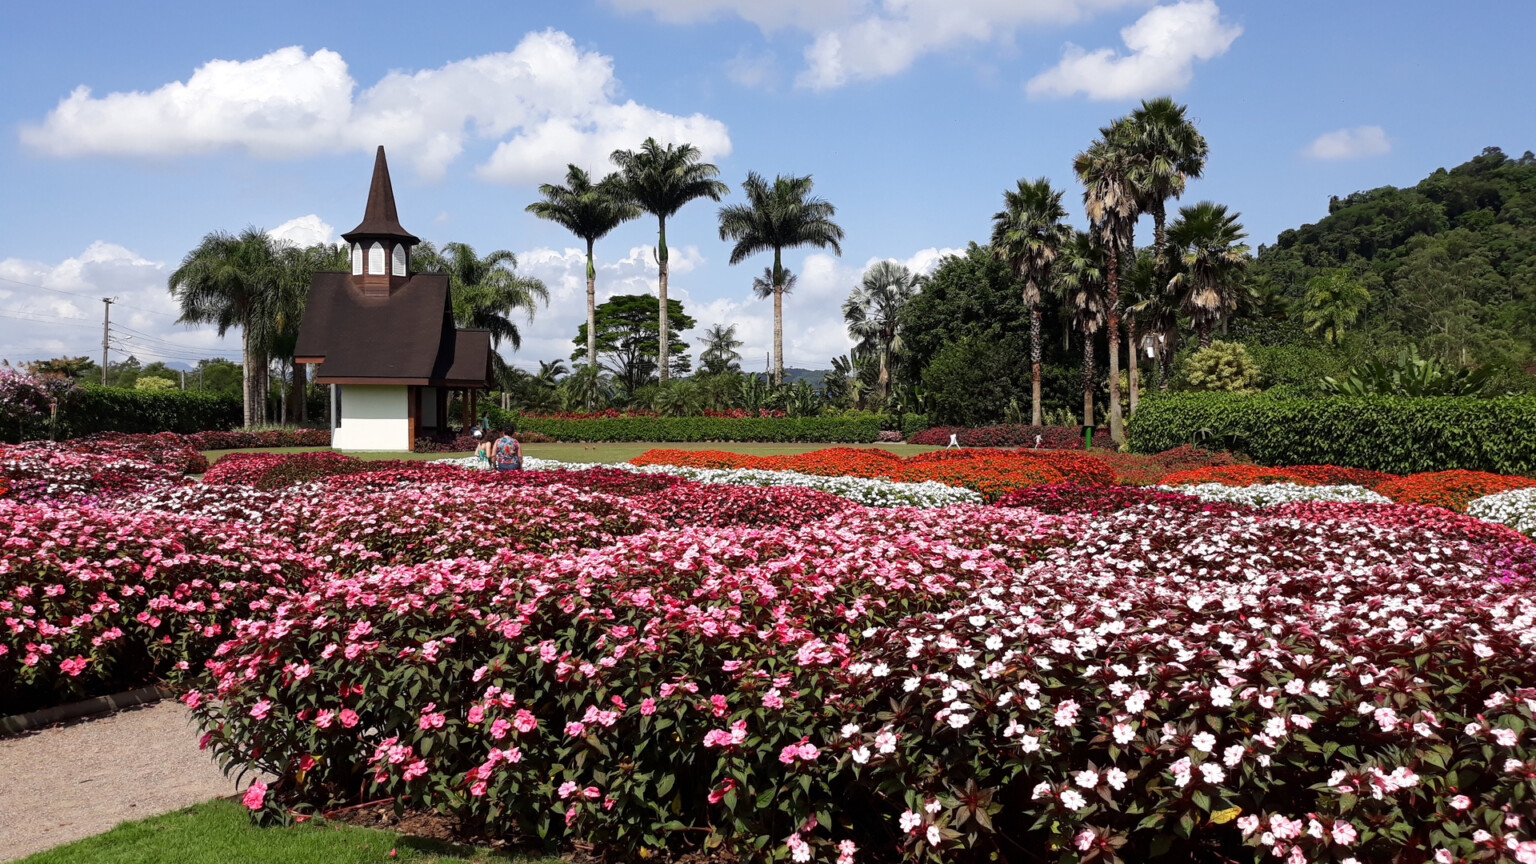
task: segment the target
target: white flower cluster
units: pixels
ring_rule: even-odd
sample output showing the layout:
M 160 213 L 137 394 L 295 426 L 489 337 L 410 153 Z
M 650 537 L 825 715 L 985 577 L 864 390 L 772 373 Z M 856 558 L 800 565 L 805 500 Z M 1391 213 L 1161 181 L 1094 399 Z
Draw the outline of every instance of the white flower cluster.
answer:
M 1536 487 L 1504 491 L 1476 499 L 1467 506 L 1467 514 L 1488 521 L 1502 524 L 1536 539 Z
M 631 464 L 573 463 L 528 457 L 522 462 L 526 470 L 583 470 L 602 467 L 652 474 L 667 474 L 705 483 L 764 487 L 775 486 L 797 486 L 815 489 L 846 498 L 867 506 L 880 507 L 912 506 L 929 508 L 961 504 L 979 504 L 984 499 L 974 490 L 932 482 L 910 483 L 843 476 L 833 477 L 803 474 L 798 472 L 751 469 L 708 469 L 669 465 L 636 466 Z M 484 467 L 474 457 L 438 461 L 466 468 Z
M 1391 503 L 1390 499 L 1364 487 L 1356 485 L 1332 485 L 1306 486 L 1288 483 L 1260 484 L 1244 487 L 1236 487 L 1213 483 L 1180 486 L 1158 486 L 1161 490 L 1191 495 L 1207 502 L 1217 502 L 1258 506 L 1267 506 L 1307 501 L 1373 503 L 1382 504 Z

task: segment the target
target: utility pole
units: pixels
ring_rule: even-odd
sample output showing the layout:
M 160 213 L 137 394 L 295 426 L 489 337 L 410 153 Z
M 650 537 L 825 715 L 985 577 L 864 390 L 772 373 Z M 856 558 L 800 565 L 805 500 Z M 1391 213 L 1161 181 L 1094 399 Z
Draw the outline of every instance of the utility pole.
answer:
M 104 325 L 102 349 L 103 353 L 102 368 L 102 386 L 107 386 L 108 354 L 110 327 L 110 305 L 114 302 L 114 298 L 101 298 L 104 305 Z
M 184 391 L 186 390 L 186 370 L 180 370 L 181 385 L 180 389 Z

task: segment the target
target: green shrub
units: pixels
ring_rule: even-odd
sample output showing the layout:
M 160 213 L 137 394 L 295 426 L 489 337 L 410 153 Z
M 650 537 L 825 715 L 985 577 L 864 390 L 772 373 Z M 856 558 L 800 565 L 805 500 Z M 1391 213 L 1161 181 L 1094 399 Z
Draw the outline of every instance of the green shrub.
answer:
M 921 414 L 907 414 L 902 418 L 901 425 L 901 430 L 904 437 L 909 437 L 928 428 L 932 425 L 927 415 Z
M 1208 346 L 1198 349 L 1184 360 L 1180 372 L 1182 388 L 1197 391 L 1228 392 L 1251 392 L 1256 391 L 1261 375 L 1258 364 L 1241 343 L 1216 340 Z
M 239 398 L 192 391 L 162 391 L 90 386 L 77 389 L 59 412 L 59 438 L 73 438 L 101 432 L 147 433 L 170 432 L 185 434 L 208 431 L 224 431 L 240 426 L 243 419 L 242 406 Z
M 488 412 L 493 426 L 502 426 L 511 420 L 520 432 L 538 432 L 559 441 L 574 442 L 693 442 L 716 441 L 747 442 L 868 443 L 876 442 L 882 429 L 895 428 L 894 419 L 883 415 L 870 415 L 858 418 L 778 417 L 721 418 L 717 417 L 627 417 L 576 419 L 523 416 L 493 408 Z
M 1135 452 L 1156 453 L 1187 443 L 1218 444 L 1247 453 L 1258 463 L 1270 465 L 1327 464 L 1404 474 L 1455 469 L 1477 470 L 1506 474 L 1536 474 L 1536 397 L 1486 399 L 1469 397 L 1329 397 L 1308 399 L 1276 398 L 1263 394 L 1188 393 L 1159 395 L 1143 400 L 1129 428 L 1129 444 Z

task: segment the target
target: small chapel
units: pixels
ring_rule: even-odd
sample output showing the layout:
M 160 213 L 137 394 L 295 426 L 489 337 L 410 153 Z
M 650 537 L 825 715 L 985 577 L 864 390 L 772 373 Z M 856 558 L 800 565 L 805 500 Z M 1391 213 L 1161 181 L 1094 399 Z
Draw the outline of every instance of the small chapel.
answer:
M 295 362 L 316 365 L 314 381 L 330 387 L 332 449 L 362 451 L 411 451 L 417 438 L 446 433 L 450 427 L 449 402 L 456 391 L 461 397 L 463 430 L 473 425 L 477 393 L 492 384 L 490 332 L 455 327 L 448 274 L 412 272 L 412 248 L 421 241 L 400 226 L 384 149 L 379 146 L 362 223 L 341 237 L 350 245 L 350 272 L 317 272 L 313 278 L 295 350 Z

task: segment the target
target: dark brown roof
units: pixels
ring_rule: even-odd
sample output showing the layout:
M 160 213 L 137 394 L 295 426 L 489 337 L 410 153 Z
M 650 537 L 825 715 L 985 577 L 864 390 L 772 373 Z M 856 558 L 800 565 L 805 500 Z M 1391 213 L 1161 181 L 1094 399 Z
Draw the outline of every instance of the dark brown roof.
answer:
M 376 160 L 363 220 L 357 227 L 341 236 L 349 242 L 364 236 L 382 236 L 399 238 L 411 244 L 420 243 L 419 239 L 405 230 L 399 222 L 383 145 L 377 148 Z
M 380 384 L 402 383 L 484 387 L 490 384 L 489 334 L 485 331 L 458 331 L 453 327 L 447 274 L 414 274 L 385 296 L 366 296 L 349 273 L 320 271 L 314 275 L 294 354 L 297 358 L 322 360 L 316 372 L 317 384 L 366 379 Z

